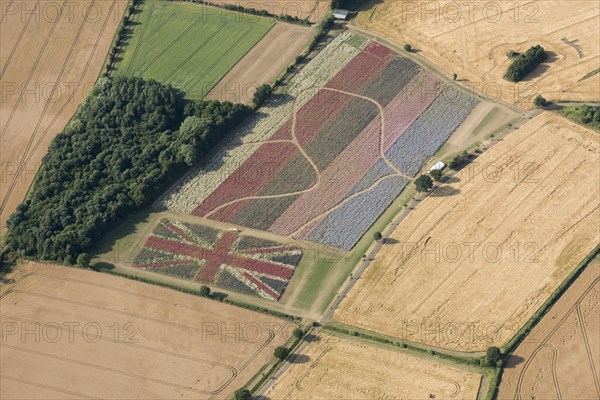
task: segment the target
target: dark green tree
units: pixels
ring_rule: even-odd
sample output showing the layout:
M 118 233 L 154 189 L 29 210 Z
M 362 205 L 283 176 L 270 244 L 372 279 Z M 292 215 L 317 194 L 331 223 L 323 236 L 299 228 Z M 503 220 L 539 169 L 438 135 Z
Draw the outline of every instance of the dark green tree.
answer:
M 381 233 L 382 232 L 375 232 L 373 236 L 376 241 L 380 241 L 383 237 Z
M 90 264 L 91 258 L 88 253 L 84 253 L 86 252 L 79 254 L 76 261 L 77 265 L 78 266 L 84 268 L 88 268 Z
M 199 290 L 199 292 L 200 296 L 205 297 L 209 297 L 211 292 L 210 288 L 208 286 L 204 285 L 202 285 Z
M 534 100 L 534 105 L 539 108 L 541 108 L 545 107 L 549 104 L 547 100 L 543 97 L 541 95 L 537 95 L 535 99 Z
M 484 358 L 483 358 L 485 367 L 486 366 L 494 367 L 497 365 L 498 361 L 502 361 L 502 355 L 501 351 L 498 347 L 494 346 L 487 348 Z
M 430 171 L 429 174 L 434 181 L 440 181 L 440 180 L 442 176 L 442 171 L 439 169 L 434 169 Z
M 409 44 L 405 44 L 403 48 L 404 48 L 404 50 L 408 52 L 412 52 L 412 46 Z
M 236 390 L 234 394 L 234 399 L 237 400 L 250 400 L 252 397 L 251 393 L 248 389 L 242 388 L 237 390 Z
M 253 103 L 255 107 L 258 107 L 263 104 L 264 101 L 271 95 L 272 91 L 272 87 L 266 84 L 263 84 L 258 87 L 255 92 L 253 98 Z
M 301 339 L 303 337 L 304 333 L 302 329 L 300 328 L 295 328 L 293 332 L 293 336 L 297 339 Z
M 425 192 L 427 191 L 433 187 L 433 182 L 431 178 L 427 175 L 420 175 L 415 181 L 416 190 L 419 192 Z
M 286 359 L 289 355 L 290 352 L 289 349 L 283 346 L 278 346 L 274 351 L 274 356 L 278 359 L 282 361 Z

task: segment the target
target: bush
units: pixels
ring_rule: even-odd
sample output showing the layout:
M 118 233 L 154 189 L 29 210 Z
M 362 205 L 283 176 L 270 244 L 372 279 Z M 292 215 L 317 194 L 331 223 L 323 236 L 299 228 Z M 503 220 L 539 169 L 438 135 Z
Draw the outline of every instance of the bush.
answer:
M 419 192 L 425 192 L 433 187 L 433 182 L 431 178 L 427 175 L 420 175 L 415 181 L 416 190 Z
M 504 77 L 506 79 L 513 82 L 518 82 L 531 72 L 541 63 L 547 59 L 547 55 L 543 47 L 537 45 L 528 49 L 526 53 L 521 55 L 515 59 L 509 67 Z
M 300 328 L 296 328 L 295 330 L 294 328 L 293 335 L 294 337 L 299 340 L 300 339 L 303 337 L 304 333 L 302 329 Z
M 79 267 L 85 268 L 89 267 L 91 259 L 91 258 L 88 253 L 84 253 L 86 252 L 79 254 L 79 255 L 76 262 Z
M 242 388 L 237 390 L 236 390 L 234 394 L 234 399 L 237 400 L 250 400 L 252 397 L 251 392 L 247 389 Z
M 374 234 L 374 238 L 377 242 L 378 241 L 382 240 L 383 236 L 382 236 L 381 232 L 375 232 Z
M 546 107 L 549 103 L 545 98 L 540 95 L 538 95 L 534 100 L 534 105 L 539 108 L 541 108 Z
M 290 350 L 287 348 L 283 346 L 279 346 L 275 349 L 274 354 L 274 356 L 278 359 L 282 361 L 284 361 L 289 356 Z
M 469 158 L 469 154 L 465 151 L 464 152 L 460 154 L 455 156 L 449 163 L 449 167 L 453 169 L 458 167 L 465 163 Z
M 260 106 L 271 94 L 272 93 L 272 89 L 269 85 L 265 84 L 263 84 L 258 87 L 255 92 L 253 98 L 253 103 L 256 108 Z
M 483 364 L 484 366 L 493 367 L 497 366 L 498 362 L 502 362 L 502 356 L 501 352 L 499 348 L 495 346 L 492 346 L 487 349 L 485 355 L 483 359 Z
M 211 292 L 210 288 L 208 286 L 204 285 L 202 285 L 199 290 L 199 292 L 200 296 L 205 297 L 209 297 Z
M 409 44 L 405 44 L 403 47 L 405 51 L 410 52 L 412 51 L 412 46 Z
M 442 176 L 442 171 L 439 169 L 434 169 L 429 172 L 429 174 L 434 181 L 440 181 L 440 180 Z

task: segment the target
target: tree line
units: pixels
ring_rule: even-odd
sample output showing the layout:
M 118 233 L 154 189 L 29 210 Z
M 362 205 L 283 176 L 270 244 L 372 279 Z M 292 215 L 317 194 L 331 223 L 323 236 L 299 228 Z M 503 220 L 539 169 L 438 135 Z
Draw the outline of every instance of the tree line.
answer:
M 151 203 L 168 184 L 178 178 L 212 148 L 252 111 L 249 107 L 228 102 L 208 101 L 186 101 L 182 91 L 155 81 L 129 77 L 102 78 L 83 102 L 69 124 L 51 143 L 27 198 L 7 220 L 6 250 L 26 256 L 72 264 L 108 231 L 112 229 L 131 213 Z

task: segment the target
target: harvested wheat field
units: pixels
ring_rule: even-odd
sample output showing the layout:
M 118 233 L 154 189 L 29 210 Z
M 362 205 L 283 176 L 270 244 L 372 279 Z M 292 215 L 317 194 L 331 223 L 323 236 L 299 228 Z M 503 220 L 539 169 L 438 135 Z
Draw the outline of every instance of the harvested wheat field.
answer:
M 2 327 L 0 397 L 15 399 L 59 398 L 164 399 L 229 399 L 234 391 L 246 383 L 271 357 L 275 347 L 283 344 L 295 326 L 278 319 L 210 300 L 93 271 L 34 263 L 29 263 L 13 272 L 14 283 L 4 284 L 0 298 Z
M 447 349 L 467 351 L 481 351 L 492 345 L 504 345 L 532 315 L 575 267 L 584 259 L 599 242 L 600 206 L 600 189 L 597 184 L 600 177 L 599 139 L 597 134 L 554 114 L 544 112 L 485 152 L 418 205 L 397 228 L 333 316 L 336 321 L 411 341 Z
M 316 22 L 326 15 L 330 7 L 331 0 L 321 1 L 323 0 L 285 0 L 281 1 L 263 0 L 213 0 L 209 2 L 218 5 L 226 5 L 241 6 L 249 9 L 262 10 L 274 15 L 283 16 L 295 17 L 299 19 L 307 19 L 312 23 Z
M 503 373 L 498 399 L 587 399 L 600 398 L 600 259 L 596 258 L 584 271 L 517 348 L 509 360 L 506 368 Z
M 300 355 L 292 356 L 291 365 L 265 394 L 266 398 L 274 400 L 289 399 L 422 399 L 476 399 L 481 380 L 481 375 L 426 359 L 405 354 L 392 350 L 375 347 L 354 340 L 319 334 Z
M 49 2 L 29 0 L 17 1 L 0 0 L 0 34 L 2 38 L 0 46 L 0 71 L 1 87 L 0 110 L 1 183 L 0 196 L 0 228 L 4 230 L 6 220 L 25 196 L 51 140 L 62 130 L 97 79 L 128 1 L 115 0 L 88 2 Z
M 409 44 L 428 60 L 432 62 L 449 74 L 457 73 L 459 79 L 490 96 L 497 97 L 525 108 L 531 108 L 534 97 L 541 93 L 546 99 L 559 100 L 596 101 L 600 99 L 600 35 L 600 3 L 594 0 L 511 1 L 499 2 L 489 0 L 463 3 L 445 0 L 434 2 L 418 2 L 406 0 L 386 0 L 382 3 L 368 8 L 355 19 L 358 26 L 402 44 Z M 549 58 L 522 81 L 516 84 L 505 80 L 503 76 L 511 61 L 506 55 L 509 50 L 523 52 L 539 43 L 549 54 Z
M 211 90 L 206 98 L 239 103 L 252 104 L 255 89 L 262 84 L 272 84 L 288 65 L 292 64 L 296 56 L 302 53 L 307 46 L 314 33 L 312 28 L 281 22 L 275 25 Z

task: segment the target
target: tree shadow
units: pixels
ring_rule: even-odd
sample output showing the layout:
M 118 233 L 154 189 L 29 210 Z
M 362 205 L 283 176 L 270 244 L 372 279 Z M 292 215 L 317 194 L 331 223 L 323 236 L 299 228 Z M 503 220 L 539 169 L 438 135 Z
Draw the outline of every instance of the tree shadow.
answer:
M 94 263 L 90 268 L 93 270 L 98 272 L 103 271 L 109 271 L 114 269 L 115 265 L 111 263 L 103 261 L 101 261 Z
M 385 238 L 382 243 L 385 245 L 389 245 L 398 244 L 401 242 L 396 239 L 392 238 Z
M 288 361 L 289 363 L 294 364 L 301 364 L 306 363 L 310 361 L 310 357 L 306 355 L 302 354 L 293 354 L 289 356 Z
M 518 365 L 524 362 L 525 360 L 524 358 L 514 354 L 512 355 L 511 355 L 506 364 L 505 368 L 514 368 Z
M 451 186 L 442 186 L 438 188 L 438 189 L 431 193 L 432 198 L 433 197 L 448 197 L 456 195 L 460 193 L 460 190 L 457 189 Z
M 546 51 L 547 56 L 548 56 L 546 60 L 535 68 L 535 69 L 525 76 L 520 82 L 527 82 L 535 80 L 542 76 L 546 72 L 551 68 L 550 64 L 551 64 L 559 60 L 559 57 L 557 53 L 552 51 Z
M 455 175 L 451 176 L 446 176 L 444 180 L 443 179 L 443 183 L 450 184 L 458 183 L 460 182 L 460 178 Z

